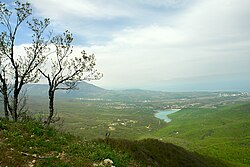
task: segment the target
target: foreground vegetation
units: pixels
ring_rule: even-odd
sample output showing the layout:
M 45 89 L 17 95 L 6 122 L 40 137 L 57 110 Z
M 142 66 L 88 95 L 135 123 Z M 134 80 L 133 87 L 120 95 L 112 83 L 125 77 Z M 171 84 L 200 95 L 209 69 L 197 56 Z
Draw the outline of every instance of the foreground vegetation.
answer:
M 126 140 L 110 139 L 108 142 L 102 139 L 87 141 L 69 134 L 60 132 L 51 127 L 46 127 L 34 121 L 20 122 L 10 122 L 0 119 L 0 147 L 1 151 L 0 158 L 0 166 L 82 166 L 97 166 L 104 162 L 105 159 L 109 159 L 113 161 L 114 166 L 154 166 L 174 166 L 172 167 L 181 166 L 199 167 L 206 166 L 230 166 L 229 164 L 188 151 L 182 148 L 169 143 L 165 143 L 152 139 L 148 139 L 136 141 Z M 110 163 L 105 166 L 110 166 L 113 164 Z

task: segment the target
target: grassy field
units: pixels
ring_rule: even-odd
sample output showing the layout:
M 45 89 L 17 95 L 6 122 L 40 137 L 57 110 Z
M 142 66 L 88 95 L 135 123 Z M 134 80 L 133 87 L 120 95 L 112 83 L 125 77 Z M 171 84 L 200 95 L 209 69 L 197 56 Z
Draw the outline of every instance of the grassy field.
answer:
M 89 139 L 101 138 L 105 137 L 106 131 L 109 131 L 111 135 L 110 137 L 115 138 L 138 139 L 140 136 L 148 134 L 158 130 L 166 126 L 165 122 L 156 118 L 153 116 L 154 112 L 153 108 L 148 108 L 144 106 L 140 106 L 135 104 L 127 104 L 119 102 L 97 102 L 83 101 L 68 99 L 58 99 L 56 102 L 56 110 L 59 114 L 63 121 L 63 125 L 62 129 L 67 131 L 72 134 L 80 136 Z M 39 115 L 40 114 L 47 114 L 47 112 L 42 112 L 47 110 L 46 105 L 46 99 L 41 99 L 39 103 L 33 101 L 30 106 L 30 109 Z

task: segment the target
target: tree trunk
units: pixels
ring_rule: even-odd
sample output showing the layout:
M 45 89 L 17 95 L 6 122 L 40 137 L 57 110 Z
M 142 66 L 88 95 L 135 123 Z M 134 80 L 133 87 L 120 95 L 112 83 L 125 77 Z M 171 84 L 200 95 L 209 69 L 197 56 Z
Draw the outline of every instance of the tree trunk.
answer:
M 51 89 L 49 89 L 49 115 L 47 121 L 48 126 L 51 122 L 52 118 L 54 114 L 54 97 L 55 91 Z
M 13 117 L 12 115 L 14 121 L 17 122 L 18 118 L 18 113 L 17 115 L 18 109 L 18 103 L 19 103 L 18 99 L 21 88 L 19 90 L 18 85 L 19 84 L 18 80 L 19 82 L 18 77 L 19 79 L 18 70 L 16 66 L 15 68 L 15 76 L 14 91 L 14 96 L 12 109 L 13 115 L 12 113 Z
M 3 87 L 3 91 L 4 101 L 4 107 L 5 117 L 8 121 L 9 120 L 9 116 L 8 105 L 8 96 L 7 87 L 4 83 Z
M 2 90 L 0 90 L 3 96 L 4 105 L 4 109 L 5 117 L 8 121 L 9 119 L 9 114 L 8 107 L 9 103 L 8 98 L 8 87 L 6 83 L 5 76 L 5 72 L 3 69 L 3 76 L 0 72 L 0 80 L 2 84 L 1 89 Z
M 13 106 L 13 112 L 12 110 L 13 114 L 12 116 L 14 121 L 17 122 L 18 118 L 17 112 L 18 108 L 18 94 L 14 93 Z

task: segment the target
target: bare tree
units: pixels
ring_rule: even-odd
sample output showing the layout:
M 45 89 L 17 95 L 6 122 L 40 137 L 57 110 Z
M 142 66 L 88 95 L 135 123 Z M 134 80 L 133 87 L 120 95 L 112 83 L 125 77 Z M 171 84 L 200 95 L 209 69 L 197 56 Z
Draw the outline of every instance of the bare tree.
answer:
M 14 51 L 15 44 L 18 30 L 32 13 L 31 7 L 29 3 L 21 3 L 17 0 L 15 3 L 15 15 L 14 17 L 11 9 L 7 9 L 5 3 L 0 3 L 0 21 L 2 26 L 4 30 L 1 32 L 0 45 L 0 53 L 3 59 L 5 59 L 7 62 L 5 67 L 1 67 L 1 78 L 0 78 L 3 90 L 5 90 L 5 84 L 8 77 L 10 82 L 11 82 L 13 97 L 10 105 L 10 98 L 4 98 L 5 101 L 4 104 L 8 104 L 8 109 L 12 116 L 13 120 L 17 121 L 18 117 L 18 110 L 20 102 L 19 96 L 24 85 L 30 82 L 37 82 L 39 79 L 39 72 L 38 70 L 45 61 L 47 56 L 44 54 L 47 48 L 47 42 L 43 39 L 43 34 L 50 22 L 47 18 L 40 22 L 38 19 L 33 18 L 31 22 L 26 22 L 29 24 L 24 24 L 33 32 L 32 39 L 32 45 L 24 48 L 26 53 L 25 55 L 20 55 Z M 9 71 L 9 76 L 6 75 L 6 71 Z M 6 115 L 7 113 L 6 109 L 5 111 Z
M 6 73 L 5 68 L 4 66 L 2 70 L 1 68 L 0 77 L 0 91 L 3 96 L 2 96 L 4 108 L 4 110 L 5 117 L 8 121 L 9 119 L 8 104 L 8 86 L 6 78 Z M 4 64 L 3 63 L 1 60 L 1 56 L 0 58 L 0 64 Z
M 94 54 L 89 55 L 83 50 L 80 56 L 75 56 L 71 57 L 73 52 L 73 48 L 72 43 L 73 39 L 72 35 L 69 31 L 65 31 L 62 35 L 57 35 L 51 39 L 51 43 L 55 49 L 54 53 L 56 57 L 51 59 L 51 73 L 46 75 L 46 71 L 40 70 L 41 74 L 47 79 L 49 86 L 48 95 L 49 93 L 49 115 L 47 119 L 47 124 L 51 123 L 54 113 L 54 105 L 55 91 L 60 89 L 63 90 L 70 90 L 74 89 L 79 81 L 88 80 L 96 80 L 101 78 L 102 74 L 98 72 L 95 68 L 95 58 Z

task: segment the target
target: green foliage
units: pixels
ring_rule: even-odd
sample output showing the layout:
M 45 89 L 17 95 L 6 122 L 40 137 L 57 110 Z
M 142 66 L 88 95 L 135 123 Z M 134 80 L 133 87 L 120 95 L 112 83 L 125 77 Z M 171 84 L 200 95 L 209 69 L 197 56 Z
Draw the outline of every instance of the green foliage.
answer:
M 131 158 L 128 153 L 117 151 L 113 149 L 108 145 L 97 140 L 98 141 L 89 141 L 81 142 L 83 141 L 78 141 L 74 143 L 71 143 L 69 147 L 67 152 L 70 156 L 79 158 L 84 157 L 88 159 L 93 162 L 100 162 L 104 160 L 105 159 L 111 159 L 117 167 L 118 166 L 127 166 L 127 164 L 131 162 Z
M 158 140 L 152 139 L 147 139 L 135 141 L 127 140 L 122 140 L 112 139 L 109 141 L 109 145 L 116 150 L 128 152 L 135 161 L 139 166 L 156 166 L 154 167 L 161 166 L 175 167 L 188 166 L 192 167 L 215 166 L 229 166 L 229 164 L 211 158 L 205 157 L 193 152 L 188 151 L 182 148 L 170 143 L 165 143 Z M 104 140 L 100 142 L 105 142 Z
M 94 141 L 86 141 L 79 138 L 66 133 L 59 132 L 55 128 L 51 127 L 44 126 L 36 122 L 31 121 L 25 122 L 10 122 L 2 120 L 0 122 L 1 127 L 0 136 L 0 141 L 4 141 L 0 144 L 0 148 L 2 152 L 0 156 L 0 164 L 3 165 L 21 166 L 25 166 L 35 160 L 35 164 L 38 166 L 92 166 L 94 162 L 100 162 L 107 158 L 112 159 L 117 166 L 126 166 L 131 160 L 128 154 L 119 152 L 114 150 L 109 146 L 105 144 Z M 6 158 L 7 155 L 10 158 Z
M 250 157 L 250 111 L 250 103 L 246 104 L 239 104 L 229 105 L 215 109 L 195 108 L 186 109 L 176 113 L 172 114 L 169 116 L 173 121 L 167 126 L 151 135 L 151 137 L 155 137 L 159 139 L 179 145 L 187 149 L 198 152 L 204 155 L 210 156 L 227 161 L 235 163 L 238 166 L 250 165 L 249 157 Z
M 116 139 L 110 139 L 108 143 L 102 139 L 90 141 L 87 141 L 69 134 L 60 132 L 51 127 L 44 126 L 35 121 L 21 122 L 11 122 L 0 119 L 1 124 L 4 124 L 5 128 L 0 130 L 0 147 L 1 151 L 0 160 L 0 165 L 17 166 L 26 166 L 30 165 L 41 166 L 91 166 L 95 163 L 99 163 L 106 159 L 111 159 L 114 163 L 115 166 L 123 167 L 130 166 L 149 166 L 147 165 L 156 166 L 183 166 L 183 164 L 190 166 L 207 166 L 215 162 L 216 166 L 221 166 L 221 164 L 225 164 L 219 161 L 209 160 L 197 154 L 187 151 L 181 147 L 151 139 L 139 141 L 135 141 Z
M 5 130 L 6 129 L 6 125 L 5 121 L 4 121 L 0 119 L 0 130 Z

